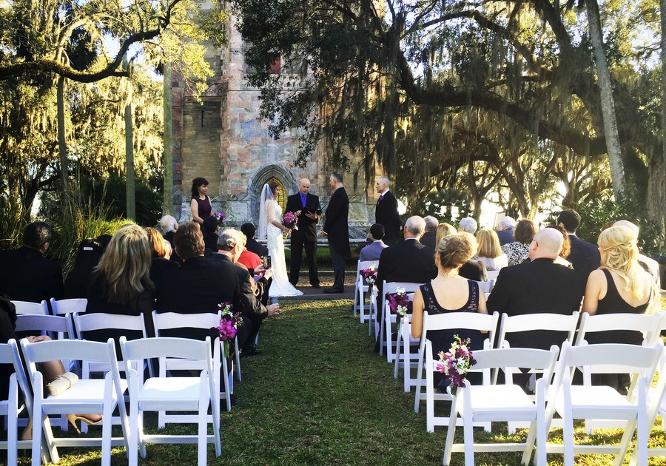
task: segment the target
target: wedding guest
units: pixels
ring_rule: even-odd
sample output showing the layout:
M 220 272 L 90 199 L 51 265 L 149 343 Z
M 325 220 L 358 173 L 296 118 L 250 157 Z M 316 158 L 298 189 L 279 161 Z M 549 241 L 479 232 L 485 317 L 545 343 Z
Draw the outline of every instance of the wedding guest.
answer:
M 474 259 L 484 264 L 486 270 L 493 271 L 497 271 L 508 265 L 508 257 L 503 253 L 497 233 L 494 230 L 486 228 L 481 228 L 476 235 L 478 246 L 477 254 Z
M 424 283 L 436 276 L 437 271 L 432 250 L 418 241 L 425 231 L 425 220 L 419 216 L 411 216 L 405 223 L 403 230 L 404 240 L 397 244 L 386 248 L 382 251 L 380 256 L 376 282 L 380 298 L 384 281 L 391 282 L 403 282 Z
M 582 311 L 594 315 L 621 313 L 632 314 L 645 314 L 652 299 L 656 300 L 656 291 L 652 277 L 639 263 L 636 232 L 623 226 L 615 226 L 602 231 L 598 239 L 602 267 L 591 272 L 586 285 Z M 586 334 L 585 339 L 590 343 L 621 343 L 641 345 L 643 341 L 643 333 L 625 330 L 598 332 Z M 593 383 L 612 386 L 622 393 L 626 393 L 630 378 L 625 374 L 593 374 Z
M 198 177 L 193 180 L 192 184 L 191 195 L 192 195 L 191 206 L 192 220 L 201 225 L 203 224 L 204 220 L 212 214 L 212 206 L 209 198 L 207 194 L 208 190 L 208 181 L 204 178 Z
M 400 241 L 400 229 L 401 223 L 398 211 L 398 202 L 393 193 L 389 190 L 390 186 L 390 180 L 386 177 L 380 177 L 375 184 L 376 191 L 379 195 L 376 206 L 375 213 L 375 222 L 384 226 L 385 232 L 384 240 L 389 245 L 393 245 Z
M 219 250 L 218 259 L 234 265 L 240 288 L 239 308 L 235 312 L 241 312 L 244 324 L 239 328 L 238 339 L 244 356 L 259 354 L 254 343 L 261 326 L 263 319 L 279 314 L 279 304 L 263 305 L 257 297 L 256 284 L 246 268 L 238 264 L 238 260 L 244 248 L 244 236 L 240 231 L 233 229 L 224 229 L 220 236 L 218 243 Z
M 170 260 L 172 252 L 170 243 L 154 228 L 150 227 L 146 229 L 151 250 L 151 256 L 150 277 L 156 288 L 159 288 L 161 283 L 164 281 L 164 276 L 169 274 L 172 270 L 179 267 L 178 264 Z
M 563 241 L 562 235 L 554 229 L 545 228 L 537 233 L 529 247 L 529 261 L 514 266 L 501 268 L 496 283 L 487 301 L 488 312 L 506 313 L 510 316 L 537 313 L 546 313 L 569 314 L 579 309 L 583 291 L 575 271 L 554 262 L 561 250 Z M 559 345 L 567 338 L 562 332 L 538 331 L 512 333 L 507 339 L 513 347 L 521 347 L 549 349 L 552 344 Z M 520 232 L 520 221 L 515 233 Z
M 429 315 L 442 314 L 450 312 L 470 312 L 487 313 L 485 300 L 477 282 L 463 278 L 459 274 L 460 267 L 471 259 L 476 252 L 474 245 L 470 240 L 469 236 L 458 234 L 443 238 L 438 244 L 435 256 L 435 261 L 437 268 L 437 276 L 419 287 L 414 296 L 411 330 L 413 338 L 420 338 L 423 331 L 423 313 L 427 311 Z M 459 335 L 462 339 L 470 338 L 470 349 L 482 349 L 484 337 L 479 331 L 463 329 L 450 329 L 446 330 L 428 331 L 426 337 L 432 342 L 433 356 L 442 351 L 448 351 L 454 339 L 454 335 Z
M 562 249 L 559 255 L 554 262 L 569 268 L 573 269 L 573 265 L 567 259 L 570 253 L 570 242 L 566 230 L 562 227 L 558 225 L 548 225 L 547 228 L 551 228 L 559 231 L 563 238 L 563 242 Z
M 79 245 L 75 257 L 74 264 L 64 281 L 64 299 L 86 298 L 93 270 L 99 262 L 103 253 L 102 247 L 98 240 L 92 239 L 83 239 Z
M 164 215 L 159 221 L 159 225 L 161 230 L 164 237 L 171 244 L 172 250 L 174 246 L 173 241 L 173 237 L 178 227 L 178 223 L 174 217 L 170 215 Z
M 448 236 L 455 235 L 457 231 L 454 226 L 448 223 L 444 222 L 439 224 L 436 230 L 436 239 L 435 244 L 439 245 L 440 240 Z
M 425 232 L 421 239 L 420 238 L 421 243 L 435 250 L 436 242 L 436 235 L 439 222 L 437 218 L 433 216 L 425 216 L 424 219 L 426 225 Z
M 239 241 L 241 241 L 242 249 L 240 254 L 236 262 L 237 262 L 247 268 L 251 275 L 256 271 L 264 271 L 262 259 L 256 254 L 252 252 L 247 249 L 247 236 L 240 231 L 239 234 Z M 219 246 L 219 240 L 218 243 Z
M 251 223 L 246 223 L 241 226 L 241 230 L 245 235 L 247 239 L 246 247 L 248 251 L 252 252 L 263 258 L 268 257 L 268 248 L 260 243 L 256 241 L 255 237 L 256 231 L 256 227 Z
M 643 254 L 639 250 L 638 257 L 638 261 L 641 266 L 652 275 L 657 290 L 661 289 L 660 271 L 659 264 L 657 261 Z M 628 228 L 633 231 L 637 238 L 639 238 L 640 228 L 633 223 L 627 220 L 619 220 L 614 223 L 613 226 L 622 226 Z
M 534 224 L 531 220 L 523 219 L 518 222 L 515 231 L 515 241 L 504 245 L 502 249 L 508 258 L 508 266 L 520 264 L 528 260 L 529 247 L 536 233 L 536 228 Z
M 227 261 L 221 261 L 214 258 L 204 256 L 205 248 L 203 238 L 199 224 L 194 222 L 188 222 L 179 226 L 174 238 L 176 251 L 183 261 L 181 267 L 170 272 L 156 291 L 156 309 L 160 312 L 199 313 L 218 313 L 218 304 L 231 302 L 233 309 L 239 309 L 240 297 L 240 286 L 234 265 Z M 165 336 L 178 336 L 187 338 L 204 339 L 209 332 L 196 329 L 176 329 L 172 332 L 165 332 Z
M 475 234 L 478 227 L 477 221 L 471 217 L 466 217 L 461 219 L 459 223 L 458 232 L 465 232 L 469 233 L 473 235 Z
M 349 236 L 348 216 L 349 212 L 349 199 L 343 184 L 343 176 L 338 173 L 332 173 L 329 178 L 329 185 L 331 189 L 331 196 L 328 205 L 326 209 L 324 225 L 322 231 L 324 235 L 328 237 L 329 249 L 334 272 L 334 281 L 333 286 L 324 290 L 324 293 L 332 294 L 344 292 L 344 281 L 346 261 L 351 255 Z
M 468 280 L 481 281 L 487 281 L 487 275 L 485 265 L 481 262 L 472 258 L 465 262 L 460 268 L 459 272 L 460 276 Z M 469 242 L 473 245 L 474 251 L 478 250 L 478 244 L 474 235 L 466 232 L 461 232 L 456 234 L 465 236 Z
M 368 239 L 372 242 L 361 249 L 359 257 L 359 261 L 372 261 L 379 260 L 382 251 L 388 247 L 383 241 L 383 238 L 385 234 L 385 230 L 383 225 L 376 223 L 371 226 Z
M 154 299 L 154 285 L 150 278 L 151 252 L 148 235 L 144 229 L 131 223 L 121 228 L 112 238 L 98 265 L 94 269 L 87 295 L 86 314 L 103 313 L 129 315 L 143 315 L 146 322 L 146 327 L 152 331 L 152 315 Z M 124 335 L 129 338 L 139 338 L 143 335 L 138 332 L 110 329 L 86 332 L 85 338 L 97 341 L 105 341 L 109 338 L 117 339 Z
M 516 221 L 510 216 L 504 216 L 500 221 L 497 228 L 497 233 L 501 246 L 510 243 L 514 241 L 514 230 L 516 225 Z
M 44 256 L 49 248 L 51 237 L 51 228 L 47 223 L 39 221 L 28 224 L 25 228 L 23 234 L 22 246 L 17 249 L 3 252 L 0 256 L 0 294 L 4 294 L 12 300 L 38 302 L 52 298 L 59 299 L 63 298 L 63 282 L 62 269 L 59 263 Z
M 581 216 L 574 210 L 564 210 L 558 215 L 557 224 L 562 226 L 567 232 L 571 245 L 571 250 L 568 259 L 572 264 L 579 276 L 583 287 L 584 287 L 591 272 L 599 267 L 600 263 L 600 255 L 597 246 L 589 242 L 583 240 L 577 237 L 576 232 L 581 222 Z
M 218 227 L 218 223 L 217 219 L 213 216 L 208 216 L 204 221 L 201 227 L 205 245 L 205 249 L 214 252 L 218 250 L 217 245 L 219 235 L 218 235 L 217 231 Z

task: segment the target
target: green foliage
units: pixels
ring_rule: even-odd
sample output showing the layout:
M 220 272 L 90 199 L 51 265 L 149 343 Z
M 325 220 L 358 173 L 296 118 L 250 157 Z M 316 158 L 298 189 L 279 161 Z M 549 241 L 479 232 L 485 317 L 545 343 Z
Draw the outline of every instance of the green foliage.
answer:
M 590 197 L 585 202 L 578 205 L 576 209 L 582 217 L 582 221 L 577 233 L 581 237 L 596 244 L 599 234 L 617 220 L 629 220 L 640 227 L 639 246 L 642 252 L 659 252 L 664 240 L 664 232 L 659 230 L 653 221 L 648 218 L 644 209 L 640 206 L 635 197 L 628 197 L 616 202 L 607 196 Z

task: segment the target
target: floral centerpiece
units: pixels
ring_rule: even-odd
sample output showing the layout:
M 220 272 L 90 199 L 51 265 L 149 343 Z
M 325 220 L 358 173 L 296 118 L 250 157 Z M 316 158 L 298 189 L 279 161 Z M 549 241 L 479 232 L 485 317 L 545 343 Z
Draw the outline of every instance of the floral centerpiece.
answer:
M 238 328 L 242 323 L 242 319 L 240 313 L 234 314 L 232 311 L 232 305 L 229 303 L 225 303 L 221 304 L 218 304 L 218 308 L 221 312 L 221 316 L 220 321 L 216 329 L 219 335 L 220 340 L 226 343 L 234 340 L 238 332 Z M 224 344 L 224 356 L 229 358 L 229 344 Z
M 409 297 L 404 289 L 398 289 L 396 293 L 390 293 L 386 296 L 389 304 L 389 308 L 392 314 L 397 314 L 401 318 L 405 316 L 406 314 L 411 313 L 412 303 Z
M 375 267 L 373 266 L 368 267 L 368 268 L 360 270 L 360 273 L 363 277 L 365 281 L 368 285 L 373 285 L 376 281 L 377 275 L 377 271 Z
M 286 212 L 285 212 L 283 216 L 282 223 L 285 227 L 290 229 L 294 228 L 298 229 L 296 228 L 297 216 L 292 212 L 288 211 Z
M 472 352 L 469 348 L 470 343 L 469 339 L 462 340 L 458 335 L 454 335 L 454 340 L 448 352 L 438 352 L 439 360 L 436 364 L 437 371 L 445 375 L 451 386 L 460 388 L 464 387 L 467 373 L 476 362 Z

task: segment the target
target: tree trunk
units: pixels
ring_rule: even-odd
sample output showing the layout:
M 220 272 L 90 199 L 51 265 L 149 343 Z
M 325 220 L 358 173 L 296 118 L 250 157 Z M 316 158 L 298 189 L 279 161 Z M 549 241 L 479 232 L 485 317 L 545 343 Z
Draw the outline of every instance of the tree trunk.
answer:
M 600 87 L 601 105 L 605 138 L 613 188 L 616 198 L 622 197 L 625 190 L 624 169 L 621 154 L 621 150 L 613 97 L 611 80 L 604 48 L 601 22 L 597 0 L 586 0 L 587 14 L 590 38 L 592 43 Z
M 163 92 L 164 124 L 163 149 L 163 171 L 164 175 L 163 188 L 163 201 L 162 210 L 164 215 L 171 215 L 173 208 L 173 165 L 172 142 L 172 97 L 171 90 L 172 80 L 171 69 L 169 65 L 165 63 L 164 70 L 164 77 L 163 81 L 164 85 Z
M 662 149 L 661 154 L 653 154 L 652 160 L 655 162 L 649 162 L 647 200 L 647 209 L 649 218 L 656 222 L 662 235 L 660 247 L 664 248 L 666 244 L 666 200 L 666 189 L 664 186 L 664 180 L 666 180 L 666 0 L 660 0 L 661 28 L 661 43 L 662 93 L 661 97 L 662 103 Z
M 124 117 L 125 125 L 126 166 L 126 210 L 127 218 L 134 220 L 136 219 L 135 208 L 135 176 L 134 165 L 133 142 L 132 108 L 131 104 L 132 96 L 132 86 L 131 79 L 127 77 L 127 84 L 126 101 Z M 125 58 L 125 69 L 129 72 L 129 66 Z
M 58 140 L 58 144 L 62 184 L 63 196 L 68 192 L 68 168 L 67 151 L 65 129 L 64 87 L 65 77 L 58 77 L 57 86 L 57 118 Z

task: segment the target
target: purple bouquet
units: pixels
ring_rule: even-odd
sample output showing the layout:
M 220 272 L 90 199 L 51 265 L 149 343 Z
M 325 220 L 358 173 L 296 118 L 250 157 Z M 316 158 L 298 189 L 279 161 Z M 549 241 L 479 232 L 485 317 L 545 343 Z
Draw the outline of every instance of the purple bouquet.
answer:
M 360 273 L 363 277 L 367 284 L 372 285 L 375 283 L 377 276 L 377 271 L 374 266 L 373 268 L 372 266 L 365 269 L 360 270 Z
M 243 322 L 239 313 L 234 315 L 232 312 L 232 305 L 230 303 L 218 304 L 218 307 L 221 312 L 221 317 L 217 329 L 221 341 L 226 342 L 234 341 L 238 331 L 238 326 Z M 229 345 L 225 344 L 224 349 L 225 357 L 228 357 L 228 349 Z
M 214 216 L 219 224 L 222 224 L 225 218 L 225 212 L 222 210 L 220 210 L 216 212 L 215 211 Z
M 295 228 L 297 220 L 297 216 L 292 212 L 288 211 L 283 216 L 282 222 L 284 226 L 290 229 Z
M 469 339 L 462 340 L 458 335 L 454 335 L 454 340 L 448 352 L 438 352 L 439 361 L 436 365 L 436 369 L 447 377 L 452 386 L 461 388 L 465 386 L 466 375 L 474 364 L 476 364 L 472 351 L 469 349 L 470 341 Z
M 411 300 L 407 294 L 404 289 L 398 289 L 396 293 L 390 293 L 386 296 L 389 304 L 389 308 L 392 314 L 396 314 L 402 318 L 407 314 L 411 312 L 412 304 Z

